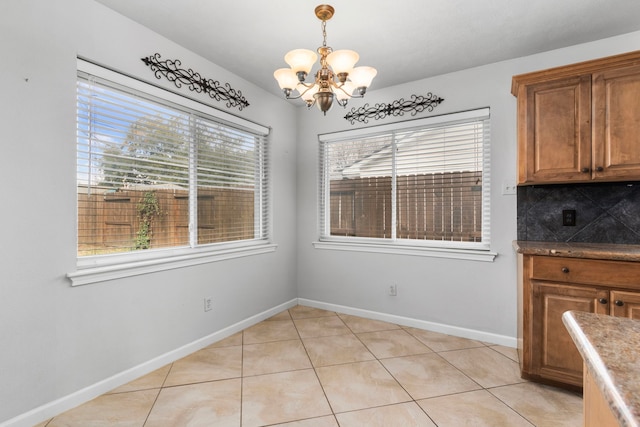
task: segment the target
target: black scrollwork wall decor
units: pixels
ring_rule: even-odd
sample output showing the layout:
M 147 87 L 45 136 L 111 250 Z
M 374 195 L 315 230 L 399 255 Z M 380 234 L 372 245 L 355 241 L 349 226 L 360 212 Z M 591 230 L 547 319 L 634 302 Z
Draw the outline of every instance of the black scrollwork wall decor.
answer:
M 426 96 L 418 95 L 412 95 L 410 100 L 406 101 L 402 98 L 389 103 L 379 103 L 372 107 L 367 104 L 357 109 L 355 107 L 343 117 L 352 124 L 356 122 L 368 123 L 368 118 L 373 118 L 377 120 L 385 118 L 389 116 L 403 116 L 405 112 L 411 112 L 412 117 L 419 113 L 425 111 L 431 112 L 438 105 L 444 101 L 444 99 L 429 92 Z
M 226 101 L 227 108 L 237 107 L 241 110 L 249 106 L 249 102 L 243 97 L 241 91 L 233 89 L 228 83 L 221 84 L 219 81 L 205 78 L 191 69 L 185 69 L 181 68 L 181 61 L 168 59 L 160 61 L 161 55 L 157 53 L 152 56 L 140 59 L 154 72 L 156 78 L 161 79 L 163 75 L 178 88 L 181 88 L 184 84 L 192 91 L 199 93 L 205 93 L 211 98 L 217 101 Z

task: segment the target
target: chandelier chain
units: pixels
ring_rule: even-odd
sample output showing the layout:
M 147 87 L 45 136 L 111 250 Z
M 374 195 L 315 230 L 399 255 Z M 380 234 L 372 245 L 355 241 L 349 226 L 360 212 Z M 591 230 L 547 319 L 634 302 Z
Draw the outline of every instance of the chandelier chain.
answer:
M 327 47 L 327 43 L 326 40 L 327 36 L 326 31 L 326 20 L 323 20 L 321 26 L 322 24 L 323 42 L 323 47 Z

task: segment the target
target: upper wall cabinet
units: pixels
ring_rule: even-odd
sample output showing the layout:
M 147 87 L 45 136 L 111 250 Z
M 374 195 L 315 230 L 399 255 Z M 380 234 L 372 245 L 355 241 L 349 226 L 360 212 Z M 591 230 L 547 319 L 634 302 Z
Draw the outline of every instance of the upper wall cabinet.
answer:
M 640 180 L 640 51 L 516 76 L 512 79 L 512 94 L 518 98 L 518 185 L 605 181 L 631 181 Z

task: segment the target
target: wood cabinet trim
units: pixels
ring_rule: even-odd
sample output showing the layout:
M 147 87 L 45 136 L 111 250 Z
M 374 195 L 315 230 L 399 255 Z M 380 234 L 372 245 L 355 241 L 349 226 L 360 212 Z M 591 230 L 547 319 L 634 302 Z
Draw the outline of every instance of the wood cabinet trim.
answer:
M 517 96 L 521 85 L 525 85 L 583 74 L 588 74 L 612 68 L 617 68 L 629 66 L 640 65 L 640 50 L 631 52 L 577 63 L 513 76 L 511 90 L 512 95 Z

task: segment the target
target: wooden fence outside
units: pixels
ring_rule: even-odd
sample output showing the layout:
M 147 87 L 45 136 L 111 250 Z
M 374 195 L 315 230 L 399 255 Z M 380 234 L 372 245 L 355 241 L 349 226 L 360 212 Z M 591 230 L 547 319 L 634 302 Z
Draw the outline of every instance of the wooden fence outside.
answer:
M 92 189 L 92 194 L 87 194 L 86 188 L 78 187 L 78 251 L 80 255 L 100 254 L 136 250 L 136 239 L 142 223 L 138 207 L 146 193 L 153 192 L 159 208 L 159 214 L 153 218 L 150 235 L 150 248 L 185 246 L 189 244 L 189 206 L 188 191 L 180 189 L 158 189 L 148 190 L 129 189 L 114 191 Z M 253 190 L 229 189 L 198 189 L 198 244 L 247 239 L 254 238 L 254 194 Z
M 450 173 L 401 176 L 397 177 L 396 194 L 397 223 L 396 236 L 401 239 L 411 239 L 480 242 L 482 235 L 482 195 L 478 172 L 458 172 Z M 391 177 L 373 177 L 352 179 L 334 180 L 330 182 L 330 211 L 331 235 L 383 238 L 391 238 Z

